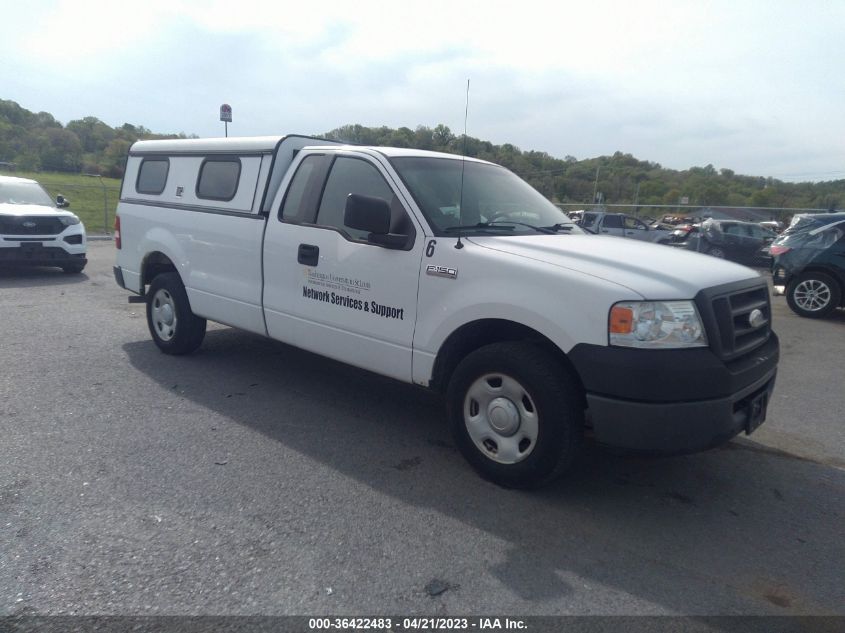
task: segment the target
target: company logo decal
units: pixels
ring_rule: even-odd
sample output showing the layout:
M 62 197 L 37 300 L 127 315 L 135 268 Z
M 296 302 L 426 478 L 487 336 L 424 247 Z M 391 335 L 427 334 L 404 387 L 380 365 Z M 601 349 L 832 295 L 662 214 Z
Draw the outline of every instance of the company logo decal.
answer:
M 748 321 L 750 326 L 754 328 L 758 328 L 762 326 L 767 322 L 763 313 L 760 309 L 754 309 L 749 315 Z
M 458 276 L 458 269 L 437 265 L 428 265 L 426 268 L 426 274 L 428 275 L 454 279 Z

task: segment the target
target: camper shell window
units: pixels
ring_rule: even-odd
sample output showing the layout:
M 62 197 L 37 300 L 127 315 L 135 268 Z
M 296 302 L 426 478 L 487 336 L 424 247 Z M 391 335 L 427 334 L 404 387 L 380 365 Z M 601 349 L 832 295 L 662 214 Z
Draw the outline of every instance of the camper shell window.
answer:
M 164 191 L 169 170 L 169 159 L 165 158 L 144 158 L 139 168 L 136 184 L 136 192 L 142 194 L 159 195 Z
M 238 187 L 241 169 L 241 160 L 237 157 L 210 157 L 205 159 L 200 168 L 196 189 L 197 198 L 224 201 L 230 201 L 235 197 Z

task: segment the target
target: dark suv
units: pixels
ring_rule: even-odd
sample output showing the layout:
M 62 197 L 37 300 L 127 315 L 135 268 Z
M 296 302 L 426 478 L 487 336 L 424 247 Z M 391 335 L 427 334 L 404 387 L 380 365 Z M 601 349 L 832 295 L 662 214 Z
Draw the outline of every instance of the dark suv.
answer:
M 688 232 L 685 242 L 679 246 L 716 257 L 751 265 L 769 265 L 768 246 L 775 239 L 776 234 L 756 223 L 731 220 L 708 219 Z
M 845 212 L 821 214 L 803 214 L 794 216 L 791 224 L 771 246 L 773 280 L 775 285 L 785 285 L 787 302 L 791 309 L 800 316 L 820 318 L 828 315 L 843 303 L 843 291 L 845 287 Z

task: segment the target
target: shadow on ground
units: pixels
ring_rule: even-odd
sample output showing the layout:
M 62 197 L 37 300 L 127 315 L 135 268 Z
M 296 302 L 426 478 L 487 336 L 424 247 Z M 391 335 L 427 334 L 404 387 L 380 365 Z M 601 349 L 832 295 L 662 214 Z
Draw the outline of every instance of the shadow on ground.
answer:
M 89 277 L 85 273 L 69 274 L 59 268 L 49 267 L 43 267 L 7 266 L 0 266 L 0 288 L 21 288 L 57 285 L 70 285 L 88 281 Z
M 534 601 L 555 599 L 590 586 L 607 587 L 680 614 L 711 612 L 715 603 L 724 614 L 845 614 L 842 589 L 843 529 L 845 522 L 845 471 L 771 451 L 747 439 L 700 455 L 658 459 L 614 455 L 590 445 L 578 469 L 554 485 L 535 492 L 505 491 L 478 478 L 455 449 L 447 431 L 442 403 L 435 395 L 272 341 L 233 330 L 210 330 L 202 350 L 190 357 L 163 357 L 149 340 L 123 346 L 132 366 L 168 390 L 177 386 L 185 397 L 384 494 L 418 507 L 431 509 L 508 542 L 508 559 L 489 570 L 511 592 Z

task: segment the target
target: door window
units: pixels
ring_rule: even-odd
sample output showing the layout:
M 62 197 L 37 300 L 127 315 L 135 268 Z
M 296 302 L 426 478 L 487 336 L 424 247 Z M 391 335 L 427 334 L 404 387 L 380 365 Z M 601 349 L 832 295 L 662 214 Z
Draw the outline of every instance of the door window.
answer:
M 647 230 L 647 226 L 640 220 L 636 218 L 629 216 L 625 216 L 624 219 L 625 228 L 628 229 L 643 230 Z
M 605 215 L 603 223 L 603 228 L 608 229 L 622 229 L 622 220 L 621 216 L 617 215 Z
M 394 196 L 390 187 L 376 168 L 371 164 L 361 159 L 338 157 L 333 165 L 327 181 L 316 218 L 316 225 L 334 228 L 351 240 L 366 240 L 367 232 L 347 227 L 344 223 L 344 214 L 347 197 L 352 193 L 381 198 L 388 202 L 394 210 L 396 205 L 392 204 Z
M 288 188 L 281 210 L 281 220 L 288 222 L 298 223 L 310 221 L 313 211 L 309 214 L 309 206 L 312 211 L 315 204 L 308 205 L 306 200 L 309 182 L 319 164 L 324 157 L 323 155 L 312 155 L 306 157 L 299 166 Z

